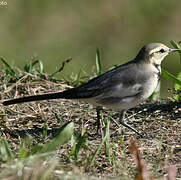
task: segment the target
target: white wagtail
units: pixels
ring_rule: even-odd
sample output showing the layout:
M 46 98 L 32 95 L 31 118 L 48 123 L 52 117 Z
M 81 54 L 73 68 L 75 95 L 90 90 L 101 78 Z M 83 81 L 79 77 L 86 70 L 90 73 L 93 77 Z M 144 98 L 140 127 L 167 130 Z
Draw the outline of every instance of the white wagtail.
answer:
M 124 126 L 130 129 L 142 137 L 143 135 L 126 123 L 124 120 L 126 110 L 127 110 L 137 105 L 141 102 L 145 100 L 152 95 L 158 84 L 160 79 L 161 73 L 161 63 L 164 58 L 170 53 L 179 50 L 177 49 L 172 49 L 162 44 L 158 43 L 150 43 L 142 48 L 134 59 L 107 72 L 91 80 L 86 83 L 74 88 L 69 89 L 62 92 L 23 97 L 15 99 L 4 101 L 3 105 L 8 105 L 26 102 L 43 100 L 54 99 L 72 99 L 82 100 L 86 102 L 90 103 L 98 107 L 107 107 L 107 108 L 119 111 L 119 115 L 120 123 Z M 100 120 L 98 117 L 97 125 L 99 130 Z M 97 108 L 98 116 L 100 108 Z

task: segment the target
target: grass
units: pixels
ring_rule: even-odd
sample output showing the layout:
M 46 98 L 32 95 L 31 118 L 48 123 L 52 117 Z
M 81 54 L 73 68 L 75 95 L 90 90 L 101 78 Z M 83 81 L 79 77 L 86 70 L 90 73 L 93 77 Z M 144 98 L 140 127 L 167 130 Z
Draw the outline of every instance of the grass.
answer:
M 117 114 L 109 110 L 102 112 L 102 136 L 88 136 L 89 133 L 94 134 L 96 131 L 95 125 L 96 119 L 96 113 L 94 109 L 91 105 L 73 101 L 65 100 L 57 100 L 27 103 L 5 107 L 1 105 L 0 118 L 1 135 L 0 138 L 0 179 L 96 179 L 100 178 L 109 179 L 163 179 L 166 177 L 173 177 L 181 178 L 180 148 L 181 124 L 180 125 L 181 116 L 180 101 L 173 97 L 157 102 L 146 102 L 135 108 L 128 111 L 127 116 L 128 122 L 133 124 L 133 126 L 139 130 L 152 135 L 154 139 L 139 139 L 133 132 L 123 127 L 120 128 L 116 120 Z M 9 65 L 4 58 L 0 58 L 5 67 L 0 73 L 1 85 L 0 83 L 1 99 L 8 99 L 23 95 L 41 94 L 47 92 L 62 91 L 70 87 L 65 81 L 56 79 L 55 75 L 63 70 L 64 65 L 69 62 L 65 60 L 59 71 L 52 74 L 45 74 L 43 68 L 41 61 L 29 62 L 25 65 L 24 72 L 18 69 Z M 96 66 L 97 68 L 96 74 L 102 74 L 100 50 L 97 50 Z M 82 80 L 79 74 L 70 84 L 80 83 Z M 179 90 L 180 87 L 178 83 L 174 88 Z M 176 95 L 180 97 L 178 91 Z

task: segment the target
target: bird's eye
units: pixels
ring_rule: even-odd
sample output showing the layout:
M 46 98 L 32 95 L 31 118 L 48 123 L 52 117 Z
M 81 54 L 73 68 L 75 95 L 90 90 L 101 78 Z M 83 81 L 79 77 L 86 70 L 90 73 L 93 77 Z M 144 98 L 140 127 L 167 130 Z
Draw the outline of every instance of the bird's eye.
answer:
M 158 52 L 163 53 L 166 51 L 164 49 L 159 49 L 161 50 Z

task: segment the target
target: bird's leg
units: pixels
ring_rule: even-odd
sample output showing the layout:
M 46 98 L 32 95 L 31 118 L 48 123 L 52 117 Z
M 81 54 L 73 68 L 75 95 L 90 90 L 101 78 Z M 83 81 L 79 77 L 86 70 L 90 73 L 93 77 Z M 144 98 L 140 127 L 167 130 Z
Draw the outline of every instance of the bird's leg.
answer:
M 96 109 L 97 115 L 97 119 L 96 123 L 97 127 L 97 132 L 92 134 L 90 133 L 87 134 L 91 137 L 94 137 L 96 135 L 100 136 L 101 134 L 100 123 L 101 125 L 100 121 L 101 123 L 101 115 L 100 114 L 102 109 L 103 111 L 103 108 L 99 106 L 97 106 Z
M 99 136 L 100 132 L 100 125 L 101 117 L 100 113 L 102 109 L 102 107 L 98 106 L 97 108 L 96 106 L 97 118 L 97 133 Z
M 119 115 L 120 124 L 130 129 L 136 133 L 141 137 L 142 137 L 143 139 L 144 135 L 140 133 L 135 129 L 125 122 L 124 120 L 126 112 L 126 110 L 124 110 L 120 112 Z

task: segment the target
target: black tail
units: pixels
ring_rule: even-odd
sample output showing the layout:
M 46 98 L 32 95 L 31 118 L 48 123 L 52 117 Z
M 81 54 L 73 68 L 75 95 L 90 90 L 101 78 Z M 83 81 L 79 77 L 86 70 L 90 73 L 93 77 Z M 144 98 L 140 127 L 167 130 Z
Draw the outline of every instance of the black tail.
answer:
M 78 98 L 75 91 L 73 89 L 75 88 L 71 89 L 61 92 L 46 94 L 38 95 L 23 97 L 15 99 L 4 101 L 3 104 L 5 106 L 15 104 L 27 102 L 36 101 L 44 100 L 53 99 L 76 99 Z

